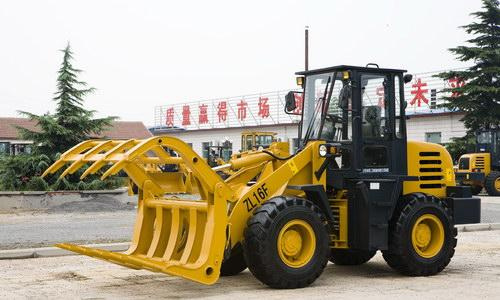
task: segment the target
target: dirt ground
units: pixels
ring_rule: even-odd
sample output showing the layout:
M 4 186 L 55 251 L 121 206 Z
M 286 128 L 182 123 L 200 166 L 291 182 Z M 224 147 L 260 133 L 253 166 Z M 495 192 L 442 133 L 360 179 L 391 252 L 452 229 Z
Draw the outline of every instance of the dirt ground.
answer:
M 497 299 L 500 292 L 500 231 L 484 231 L 459 233 L 459 243 L 455 256 L 450 264 L 443 272 L 436 276 L 415 278 L 401 276 L 390 269 L 379 254 L 367 264 L 355 267 L 344 267 L 328 264 L 322 276 L 310 287 L 298 290 L 274 290 L 265 286 L 255 279 L 248 270 L 236 276 L 221 278 L 214 286 L 206 286 L 178 278 L 141 270 L 137 271 L 125 268 L 84 256 L 76 256 L 15 260 L 0 260 L 0 299 L 35 298 L 121 299 L 165 298 L 170 299 L 184 298 L 239 299 L 285 299 L 293 297 L 297 299 L 329 299 L 334 298 L 362 299 L 389 299 L 393 298 L 408 299 L 479 299 Z

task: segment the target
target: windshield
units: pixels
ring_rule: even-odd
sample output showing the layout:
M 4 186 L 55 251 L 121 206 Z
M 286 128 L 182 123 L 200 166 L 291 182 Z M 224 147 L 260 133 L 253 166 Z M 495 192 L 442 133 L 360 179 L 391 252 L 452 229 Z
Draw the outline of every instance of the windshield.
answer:
M 350 110 L 350 87 L 347 82 L 343 82 L 340 77 L 340 73 L 328 73 L 324 74 L 312 75 L 307 77 L 304 93 L 304 107 L 301 139 L 303 144 L 312 139 L 321 139 L 331 141 L 337 141 L 345 138 L 347 133 L 343 134 L 342 132 L 347 132 L 347 111 Z
M 272 143 L 273 137 L 272 135 L 259 135 L 261 136 L 256 136 L 256 145 L 270 145 Z
M 492 133 L 490 132 L 480 132 L 477 137 L 477 143 L 482 144 L 487 144 L 492 143 Z

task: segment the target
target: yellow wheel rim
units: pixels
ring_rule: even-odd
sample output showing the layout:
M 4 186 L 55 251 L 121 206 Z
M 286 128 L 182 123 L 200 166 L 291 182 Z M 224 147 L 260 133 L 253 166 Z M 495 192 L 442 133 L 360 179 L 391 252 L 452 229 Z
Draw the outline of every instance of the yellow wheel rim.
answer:
M 288 266 L 294 268 L 299 268 L 305 265 L 310 261 L 314 254 L 316 245 L 316 239 L 314 231 L 310 225 L 306 221 L 295 219 L 285 224 L 280 231 L 278 235 L 277 245 L 278 253 L 282 261 Z
M 437 255 L 443 247 L 445 238 L 444 228 L 442 223 L 440 219 L 436 216 L 432 214 L 424 214 L 418 218 L 413 226 L 412 233 L 412 244 L 414 249 L 419 256 L 426 258 L 431 258 Z
M 497 191 L 500 191 L 500 177 L 496 178 L 494 185 Z

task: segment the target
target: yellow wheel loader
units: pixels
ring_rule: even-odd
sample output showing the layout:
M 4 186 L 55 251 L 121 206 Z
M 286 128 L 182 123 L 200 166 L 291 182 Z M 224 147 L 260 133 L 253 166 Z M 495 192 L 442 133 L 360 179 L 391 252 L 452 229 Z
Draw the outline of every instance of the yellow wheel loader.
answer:
M 459 159 L 458 168 L 456 171 L 456 179 L 459 184 L 470 186 L 473 194 L 478 195 L 484 187 L 486 191 L 490 196 L 500 196 L 500 128 L 493 128 L 495 129 L 483 130 L 476 133 L 476 152 L 462 155 Z
M 269 147 L 271 143 L 275 142 L 277 133 L 273 132 L 248 131 L 247 131 L 241 133 L 241 152 L 255 150 L 264 149 Z
M 423 276 L 439 273 L 450 263 L 457 242 L 455 224 L 480 222 L 480 199 L 472 197 L 469 187 L 456 187 L 451 156 L 442 146 L 430 143 L 407 141 L 404 92 L 403 85 L 412 79 L 404 70 L 371 67 L 337 66 L 297 73 L 303 96 L 298 149 L 293 155 L 289 154 L 288 143 L 274 142 L 269 148 L 250 152 L 244 156 L 231 158 L 226 164 L 212 168 L 182 140 L 167 136 L 157 136 L 145 140 L 113 141 L 87 141 L 66 152 L 44 175 L 55 173 L 66 164 L 71 164 L 60 176 L 73 172 L 85 164 L 91 164 L 85 173 L 89 174 L 104 168 L 103 178 L 123 170 L 138 187 L 138 212 L 130 249 L 123 254 L 69 244 L 58 244 L 59 247 L 134 269 L 144 269 L 174 275 L 205 284 L 214 284 L 221 275 L 234 275 L 248 268 L 257 279 L 272 288 L 298 288 L 308 286 L 320 276 L 328 261 L 341 265 L 358 265 L 367 262 L 380 250 L 387 263 L 401 274 Z M 192 192 L 182 191 L 182 185 L 171 182 L 184 178 L 182 172 L 158 172 L 144 167 L 151 164 L 183 164 L 192 174 Z M 297 112 L 294 91 L 286 96 L 286 113 Z M 235 172 L 224 180 L 215 172 L 227 168 Z M 381 86 L 384 90 L 383 105 L 379 105 L 377 93 Z M 175 151 L 180 157 L 168 156 L 163 145 Z

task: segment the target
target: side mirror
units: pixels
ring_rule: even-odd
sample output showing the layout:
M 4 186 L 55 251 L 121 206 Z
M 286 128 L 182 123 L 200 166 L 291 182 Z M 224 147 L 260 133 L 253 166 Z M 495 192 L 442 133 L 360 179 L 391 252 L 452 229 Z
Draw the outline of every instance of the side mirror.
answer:
M 403 80 L 405 84 L 410 82 L 412 81 L 413 75 L 411 74 L 405 74 L 403 78 Z
M 297 107 L 295 95 L 296 92 L 292 91 L 290 91 L 286 94 L 285 99 L 285 112 L 291 114 L 293 114 L 293 112 Z

